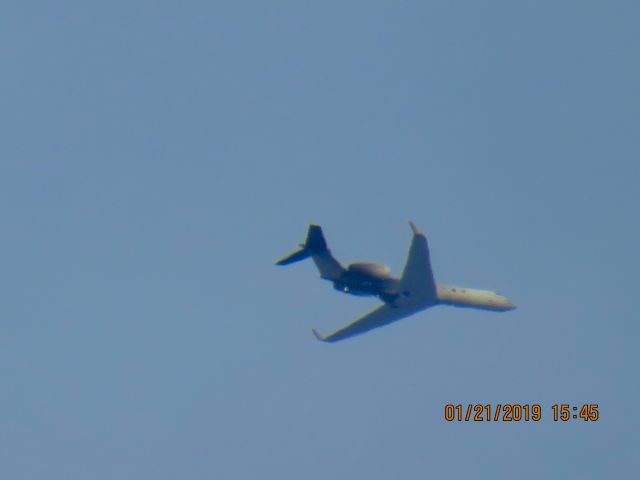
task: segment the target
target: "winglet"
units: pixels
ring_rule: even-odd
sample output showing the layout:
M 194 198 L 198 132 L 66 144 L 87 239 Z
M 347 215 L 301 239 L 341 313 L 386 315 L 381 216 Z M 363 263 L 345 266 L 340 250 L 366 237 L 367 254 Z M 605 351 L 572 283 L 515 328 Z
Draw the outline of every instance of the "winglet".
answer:
M 409 223 L 414 235 L 418 235 L 422 234 L 413 221 L 409 220 Z
M 317 340 L 322 341 L 326 340 L 324 339 L 326 338 L 322 336 L 313 328 L 312 327 L 312 331 Z

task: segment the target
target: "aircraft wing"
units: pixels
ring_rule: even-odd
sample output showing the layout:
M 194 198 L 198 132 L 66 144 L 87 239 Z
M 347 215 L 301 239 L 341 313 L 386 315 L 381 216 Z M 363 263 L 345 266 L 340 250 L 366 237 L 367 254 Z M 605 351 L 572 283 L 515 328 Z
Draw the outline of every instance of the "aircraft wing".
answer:
M 398 298 L 394 301 L 381 306 L 342 328 L 326 336 L 321 336 L 315 329 L 313 332 L 317 339 L 327 342 L 334 342 L 378 328 L 407 317 L 419 311 L 427 308 L 437 303 L 437 291 L 431 267 L 429 251 L 426 236 L 418 230 L 413 222 L 409 222 L 414 234 L 405 266 L 399 284 Z
M 433 273 L 431 267 L 429 249 L 426 237 L 423 233 L 419 231 L 413 222 L 409 222 L 414 234 L 405 266 L 400 281 L 400 293 L 407 296 L 410 303 L 430 305 L 436 303 L 437 299 L 437 291 Z
M 313 332 L 317 339 L 326 342 L 336 342 L 352 336 L 361 334 L 373 329 L 381 327 L 411 315 L 425 307 L 417 308 L 413 305 L 395 306 L 388 304 L 384 304 L 360 318 L 340 329 L 326 336 L 321 335 L 313 328 Z

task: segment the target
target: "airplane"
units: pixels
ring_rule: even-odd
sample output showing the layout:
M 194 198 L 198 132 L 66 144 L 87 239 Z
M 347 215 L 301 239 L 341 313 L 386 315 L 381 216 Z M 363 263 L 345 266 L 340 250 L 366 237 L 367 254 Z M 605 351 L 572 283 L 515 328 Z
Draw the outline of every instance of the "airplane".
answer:
M 442 284 L 435 282 L 430 262 L 430 256 L 426 236 L 409 220 L 413 235 L 408 257 L 400 278 L 392 276 L 389 267 L 371 262 L 353 262 L 345 268 L 333 257 L 327 245 L 321 227 L 313 224 L 309 225 L 305 243 L 299 244 L 301 248 L 277 261 L 275 265 L 288 265 L 311 257 L 320 273 L 321 278 L 332 282 L 335 289 L 344 293 L 360 296 L 377 296 L 384 304 L 329 335 L 322 336 L 315 329 L 311 330 L 318 340 L 326 342 L 336 342 L 389 324 L 436 305 L 446 305 L 501 312 L 513 310 L 517 307 L 506 297 L 496 292 Z

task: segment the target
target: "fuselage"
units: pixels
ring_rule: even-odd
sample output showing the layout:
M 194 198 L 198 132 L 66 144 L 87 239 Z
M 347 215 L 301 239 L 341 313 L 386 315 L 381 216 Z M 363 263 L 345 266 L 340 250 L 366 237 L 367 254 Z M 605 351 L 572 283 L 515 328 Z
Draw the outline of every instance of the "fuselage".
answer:
M 508 311 L 517 308 L 508 298 L 493 291 L 476 289 L 456 286 L 443 284 L 437 284 L 437 292 L 439 304 L 478 309 L 497 311 Z
M 350 265 L 339 278 L 333 281 L 335 289 L 352 295 L 363 296 L 377 296 L 387 303 L 392 303 L 400 294 L 400 280 L 390 274 L 388 267 L 374 263 L 364 262 L 359 262 Z M 446 305 L 496 311 L 507 311 L 517 308 L 508 298 L 493 291 L 476 289 L 444 284 L 437 284 L 437 300 L 433 305 Z

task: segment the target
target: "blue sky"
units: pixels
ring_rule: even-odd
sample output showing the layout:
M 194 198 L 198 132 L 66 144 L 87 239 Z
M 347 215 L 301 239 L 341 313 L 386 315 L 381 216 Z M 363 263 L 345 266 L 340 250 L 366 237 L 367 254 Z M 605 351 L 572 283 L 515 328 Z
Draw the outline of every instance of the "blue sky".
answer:
M 7 2 L 0 8 L 0 109 L 0 253 L 0 476 L 13 479 L 328 478 L 581 478 L 628 477 L 638 470 L 638 249 L 640 73 L 636 1 L 420 2 L 78 2 L 55 2 Z M 343 263 L 369 258 L 401 271 L 411 236 L 407 220 L 412 218 L 429 236 L 436 280 L 498 291 L 512 298 L 519 309 L 503 314 L 439 307 L 367 335 L 330 346 L 314 340 L 310 327 L 328 332 L 376 305 L 376 300 L 342 296 L 320 280 L 311 262 L 278 269 L 273 260 L 293 249 L 310 222 L 321 223 L 333 252 Z M 544 417 L 540 423 L 445 423 L 445 403 L 541 403 Z M 596 423 L 551 421 L 553 403 L 599 403 L 602 418 Z

